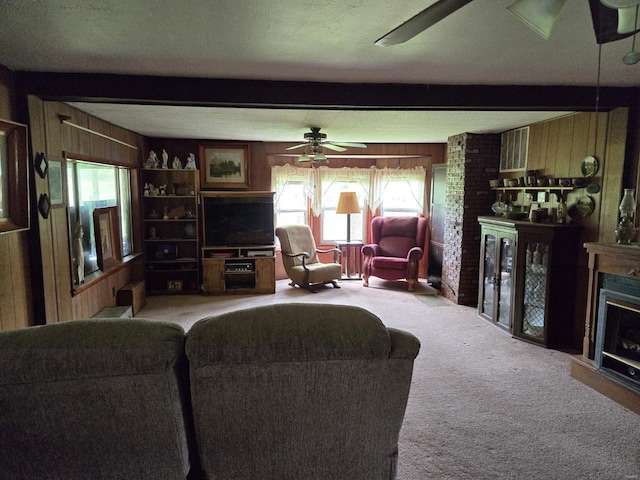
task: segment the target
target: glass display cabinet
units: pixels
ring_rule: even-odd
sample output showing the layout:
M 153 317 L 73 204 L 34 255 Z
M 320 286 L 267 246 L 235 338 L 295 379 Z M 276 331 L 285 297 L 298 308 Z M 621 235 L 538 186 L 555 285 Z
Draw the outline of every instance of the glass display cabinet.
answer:
M 481 228 L 481 244 L 478 311 L 479 317 L 499 327 L 518 338 L 549 347 L 573 346 L 572 330 L 576 264 L 579 245 L 580 227 L 576 225 L 537 223 L 494 217 L 478 217 Z
M 481 287 L 479 293 L 479 315 L 486 320 L 493 322 L 498 326 L 507 330 L 511 329 L 512 322 L 511 315 L 512 295 L 513 297 L 514 255 L 516 242 L 514 233 L 498 228 L 482 228 L 481 258 L 481 273 L 480 277 Z

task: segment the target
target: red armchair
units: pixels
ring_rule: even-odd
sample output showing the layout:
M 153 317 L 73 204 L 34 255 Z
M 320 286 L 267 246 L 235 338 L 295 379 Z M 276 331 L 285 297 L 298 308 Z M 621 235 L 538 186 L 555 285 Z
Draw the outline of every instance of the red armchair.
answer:
M 374 217 L 370 225 L 371 243 L 363 246 L 362 253 L 364 257 L 363 267 L 364 287 L 369 286 L 369 276 L 373 276 L 388 280 L 395 280 L 406 279 L 408 283 L 408 291 L 414 291 L 419 272 L 418 262 L 424 255 L 426 247 L 428 219 L 422 217 Z

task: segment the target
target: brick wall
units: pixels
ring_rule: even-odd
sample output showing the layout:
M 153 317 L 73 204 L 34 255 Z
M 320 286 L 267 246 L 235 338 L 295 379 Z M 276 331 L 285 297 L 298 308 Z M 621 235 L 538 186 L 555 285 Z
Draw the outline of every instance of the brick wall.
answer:
M 478 216 L 491 214 L 491 206 L 495 201 L 495 195 L 489 190 L 489 180 L 498 177 L 498 170 L 500 150 L 500 135 L 480 135 L 466 133 L 448 138 L 448 152 L 446 190 L 446 210 L 444 239 L 442 283 L 442 294 L 447 298 L 461 305 L 477 306 L 480 244 L 480 229 L 477 220 Z

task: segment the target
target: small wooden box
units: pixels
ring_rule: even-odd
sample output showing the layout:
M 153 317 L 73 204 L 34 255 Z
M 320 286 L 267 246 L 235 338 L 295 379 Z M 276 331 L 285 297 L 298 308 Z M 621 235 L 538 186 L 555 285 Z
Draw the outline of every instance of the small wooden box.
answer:
M 146 304 L 146 300 L 145 281 L 139 281 L 137 282 L 132 282 L 121 289 L 117 292 L 116 303 L 120 306 L 131 305 L 134 317 Z

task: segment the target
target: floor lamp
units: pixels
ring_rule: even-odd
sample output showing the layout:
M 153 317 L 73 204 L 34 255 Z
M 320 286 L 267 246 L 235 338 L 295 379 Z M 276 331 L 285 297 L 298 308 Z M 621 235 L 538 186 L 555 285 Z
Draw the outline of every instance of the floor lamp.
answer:
M 351 242 L 350 241 L 350 231 L 351 227 L 350 218 L 351 214 L 361 213 L 359 203 L 355 192 L 341 192 L 340 195 L 336 211 L 337 214 L 347 214 L 347 243 Z

